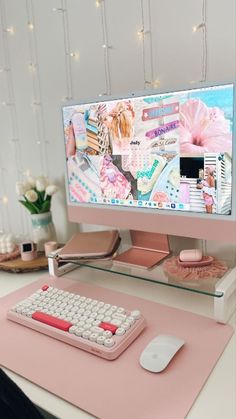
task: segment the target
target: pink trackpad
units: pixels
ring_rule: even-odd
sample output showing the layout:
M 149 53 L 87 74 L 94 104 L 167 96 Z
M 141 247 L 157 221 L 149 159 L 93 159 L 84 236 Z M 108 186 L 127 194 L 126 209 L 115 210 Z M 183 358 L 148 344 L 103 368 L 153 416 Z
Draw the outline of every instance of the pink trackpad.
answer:
M 102 288 L 72 281 L 65 278 L 54 278 L 46 275 L 38 281 L 1 299 L 0 312 L 1 343 L 0 348 L 0 363 L 4 366 L 71 403 L 100 418 L 107 419 L 182 419 L 186 416 L 194 401 L 233 333 L 231 326 L 217 324 L 214 320 L 187 312 Z M 60 288 L 95 298 L 105 300 L 129 308 L 137 308 L 141 310 L 147 321 L 148 326 L 132 345 L 117 359 L 113 361 L 107 361 L 14 323 L 6 319 L 6 310 L 18 301 L 29 295 L 45 283 Z M 139 357 L 145 346 L 158 334 L 171 334 L 184 339 L 186 343 L 163 372 L 158 374 L 148 372 L 139 365 Z

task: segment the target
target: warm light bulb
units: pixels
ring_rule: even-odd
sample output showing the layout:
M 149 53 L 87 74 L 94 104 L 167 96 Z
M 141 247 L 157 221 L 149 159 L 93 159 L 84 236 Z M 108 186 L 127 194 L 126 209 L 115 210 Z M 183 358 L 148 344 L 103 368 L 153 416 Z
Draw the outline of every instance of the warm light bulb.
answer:
M 4 205 L 8 204 L 9 200 L 7 196 L 6 195 L 2 197 L 2 200 L 3 204 L 6 204 Z
M 28 29 L 32 31 L 34 28 L 34 26 L 32 22 L 28 22 Z
M 30 169 L 26 169 L 23 173 L 23 175 L 27 176 L 28 178 L 31 174 L 31 173 Z
M 54 8 L 56 7 L 52 8 L 52 11 L 55 12 L 65 12 L 66 10 L 67 9 L 59 8 Z
M 30 69 L 28 70 L 35 71 L 36 67 L 36 64 L 34 63 L 29 63 L 28 68 Z
M 12 26 L 7 28 L 6 27 L 6 32 L 12 35 L 16 34 L 15 33 L 14 27 Z
M 79 52 L 71 52 L 69 55 L 77 61 L 79 60 L 80 56 Z
M 159 79 L 156 79 L 153 83 L 153 87 L 156 88 L 158 88 L 161 84 L 161 83 Z
M 4 106 L 10 106 L 14 104 L 9 102 L 3 101 L 2 104 Z
M 33 101 L 31 105 L 32 107 L 36 106 L 40 106 L 40 102 L 34 101 Z
M 192 32 L 195 33 L 200 29 L 205 27 L 205 23 L 201 23 L 197 25 L 194 25 L 192 28 Z
M 101 5 L 102 0 L 96 0 L 95 4 L 97 8 Z
M 138 31 L 137 34 L 139 39 L 142 40 L 144 37 L 144 29 L 142 29 Z

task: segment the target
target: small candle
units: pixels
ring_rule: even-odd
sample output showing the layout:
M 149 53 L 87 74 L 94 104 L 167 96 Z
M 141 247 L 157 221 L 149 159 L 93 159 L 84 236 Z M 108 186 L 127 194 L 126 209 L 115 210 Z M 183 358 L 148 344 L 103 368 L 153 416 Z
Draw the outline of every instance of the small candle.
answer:
M 50 255 L 48 254 L 55 250 L 57 249 L 58 245 L 56 241 L 48 241 L 50 242 L 46 242 L 44 245 L 45 252 L 45 256 L 46 256 Z

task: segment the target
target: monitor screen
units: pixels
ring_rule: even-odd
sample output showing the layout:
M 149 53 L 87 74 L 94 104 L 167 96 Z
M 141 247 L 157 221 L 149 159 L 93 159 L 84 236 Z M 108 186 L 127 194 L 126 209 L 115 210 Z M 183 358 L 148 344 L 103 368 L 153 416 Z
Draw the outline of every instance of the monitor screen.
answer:
M 140 95 L 82 103 L 68 104 L 63 107 L 64 135 L 66 158 L 68 205 L 83 208 L 128 210 L 126 214 L 138 213 L 145 214 L 174 214 L 181 213 L 194 216 L 202 215 L 215 218 L 220 217 L 226 218 L 232 216 L 232 170 L 233 148 L 234 89 L 233 83 L 171 92 Z

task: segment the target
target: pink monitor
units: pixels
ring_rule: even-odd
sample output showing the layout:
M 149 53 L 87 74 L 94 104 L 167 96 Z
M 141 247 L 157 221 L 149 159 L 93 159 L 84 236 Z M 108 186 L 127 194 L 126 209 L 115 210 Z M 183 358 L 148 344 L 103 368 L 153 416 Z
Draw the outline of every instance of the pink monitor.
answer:
M 236 242 L 236 141 L 234 129 L 234 105 L 235 93 L 233 83 L 193 88 L 186 90 L 137 94 L 116 98 L 106 97 L 100 100 L 67 104 L 63 106 L 64 139 L 66 156 L 67 198 L 69 219 L 74 222 L 105 225 L 118 228 L 232 242 Z

